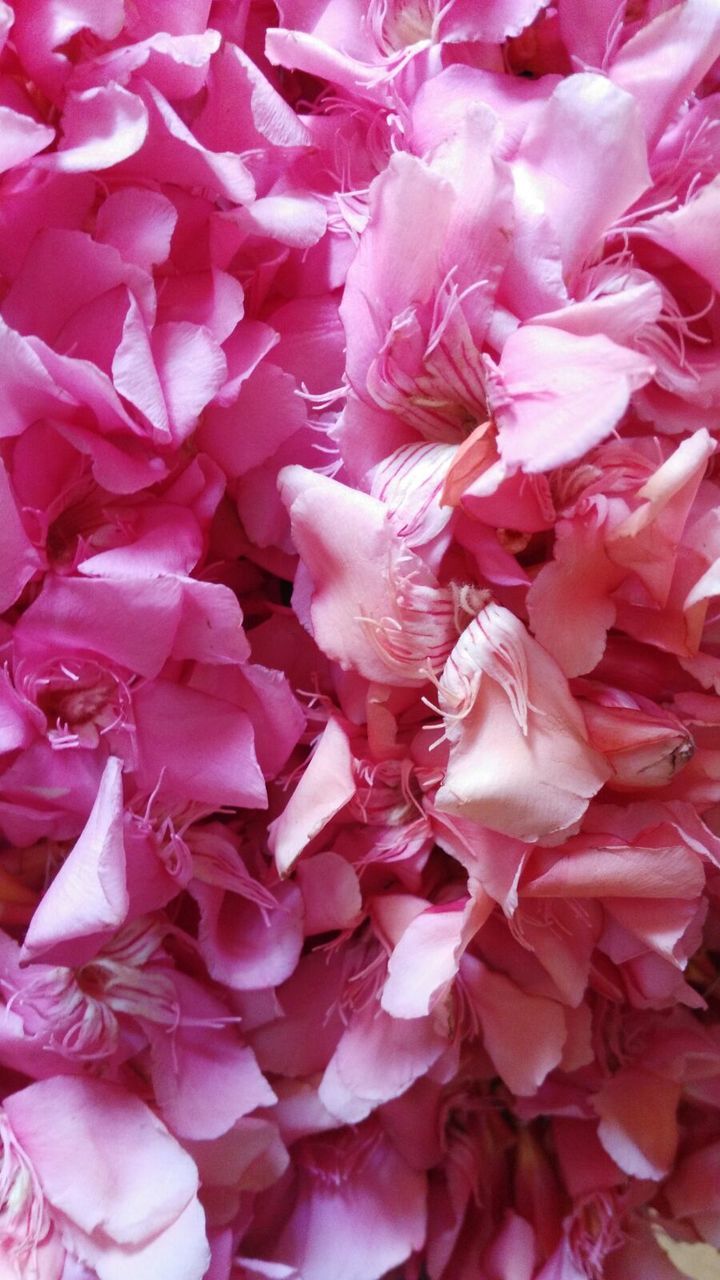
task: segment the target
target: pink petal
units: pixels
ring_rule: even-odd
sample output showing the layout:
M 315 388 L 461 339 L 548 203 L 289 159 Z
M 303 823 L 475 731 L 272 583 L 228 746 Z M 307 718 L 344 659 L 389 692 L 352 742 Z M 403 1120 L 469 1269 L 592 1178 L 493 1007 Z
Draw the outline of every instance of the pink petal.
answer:
M 75 403 L 71 395 L 58 386 L 30 344 L 0 318 L 0 374 L 3 386 L 3 412 L 0 424 L 0 433 L 4 438 L 20 434 L 27 426 L 48 415 L 59 414 Z
M 170 200 L 159 192 L 138 187 L 126 186 L 110 193 L 99 209 L 95 229 L 95 238 L 101 242 L 113 245 L 125 260 L 133 262 L 144 270 L 150 270 L 152 266 L 165 262 L 169 254 L 172 237 L 177 221 L 177 212 Z
M 29 539 L 21 522 L 17 504 L 11 488 L 5 464 L 0 460 L 0 611 L 4 611 L 17 600 L 24 586 L 41 566 L 41 557 Z
M 612 60 L 609 73 L 613 82 L 634 95 L 639 105 L 649 145 L 654 145 L 666 125 L 681 105 L 689 96 L 720 54 L 720 16 L 712 0 L 685 0 L 659 13 L 632 36 Z
M 461 636 L 445 668 L 440 684 L 440 707 L 448 718 L 445 731 L 451 745 L 447 773 L 436 799 L 437 808 L 525 840 L 534 840 L 571 827 L 582 817 L 591 796 L 598 791 L 611 772 L 601 757 L 589 747 L 580 711 L 558 666 L 509 611 L 488 603 Z
M 148 126 L 147 109 L 140 98 L 114 83 L 107 86 L 89 89 L 83 92 L 68 94 L 62 117 L 63 139 L 58 149 L 41 162 L 48 167 L 72 173 L 101 170 L 111 167 L 137 152 L 146 138 Z
M 429 1012 L 447 992 L 458 970 L 462 955 L 475 933 L 480 929 L 494 907 L 493 901 L 480 890 L 466 903 L 451 903 L 426 909 L 410 921 L 390 957 L 387 978 L 382 995 L 382 1007 L 396 1019 L 420 1018 Z
M 531 24 L 545 4 L 545 0 L 487 0 L 480 13 L 472 0 L 460 0 L 455 5 L 451 6 L 440 25 L 440 39 L 452 41 L 477 41 L 490 44 L 501 43 L 508 37 L 516 36 Z
M 603 657 L 608 629 L 614 624 L 616 610 L 611 595 L 622 579 L 622 570 L 609 558 L 597 512 L 591 508 L 583 519 L 557 521 L 554 559 L 544 564 L 531 584 L 527 598 L 528 614 L 535 637 L 554 658 L 567 676 L 576 676 L 592 670 Z
M 674 1160 L 678 1138 L 676 1108 L 680 1093 L 679 1085 L 642 1069 L 629 1067 L 623 1069 L 605 1083 L 594 1099 L 594 1108 L 601 1117 L 598 1133 L 602 1145 L 614 1161 L 633 1178 L 659 1180 L 669 1171 Z
M 207 329 L 185 322 L 171 322 L 156 326 L 152 335 L 151 345 L 167 407 L 170 430 L 175 443 L 179 444 L 190 434 L 196 425 L 199 414 L 221 387 L 227 374 L 227 366 L 223 352 Z
M 713 235 L 720 208 L 720 178 L 716 177 L 704 186 L 683 205 L 672 212 L 659 214 L 647 221 L 644 229 L 647 235 L 706 279 L 715 288 L 720 288 L 720 268 L 713 250 Z
M 338 1166 L 338 1177 L 314 1180 L 311 1174 L 306 1175 L 297 1207 L 273 1250 L 279 1258 L 293 1261 L 305 1280 L 363 1280 L 378 1280 L 407 1259 L 413 1251 L 422 1247 L 426 1231 L 425 1177 L 408 1166 L 384 1136 L 371 1145 L 364 1158 L 352 1160 L 351 1152 L 362 1140 L 362 1133 L 345 1130 L 324 1140 L 331 1166 Z
M 166 680 L 156 680 L 139 688 L 132 698 L 137 737 L 138 764 L 135 772 L 140 786 L 152 792 L 157 785 L 183 799 L 194 799 L 218 809 L 224 805 L 266 808 L 267 800 L 264 782 L 255 756 L 252 727 L 247 715 L 230 704 L 196 690 L 178 685 Z
M 55 130 L 34 120 L 29 116 L 16 111 L 5 105 L 0 105 L 0 174 L 23 164 L 45 148 L 54 140 Z
M 310 575 L 310 617 L 313 634 L 323 652 L 346 669 L 353 668 L 366 678 L 388 684 L 424 684 L 429 666 L 440 666 L 456 635 L 451 595 L 439 587 L 433 573 L 393 530 L 386 506 L 375 498 L 297 466 L 282 469 L 279 479 L 280 493 L 290 513 L 294 543 Z M 339 526 L 348 532 L 342 541 L 336 537 Z M 302 580 L 298 575 L 294 595 L 299 597 Z
M 355 795 L 356 784 L 353 772 L 353 759 L 347 736 L 336 719 L 330 718 L 303 773 L 282 814 L 270 824 L 268 843 L 281 875 L 287 875 L 297 859 L 311 841 L 345 805 Z
M 371 219 L 349 273 L 340 313 L 348 336 L 347 372 L 350 383 L 361 396 L 365 393 L 367 373 L 385 339 L 391 320 L 410 306 L 428 301 L 439 282 L 438 275 L 439 260 L 452 208 L 453 188 L 414 156 L 400 153 L 393 156 L 387 168 L 376 180 L 371 190 Z M 426 211 L 422 223 L 408 215 L 420 206 Z
M 214 152 L 204 147 L 194 136 L 168 102 L 151 84 L 146 85 L 147 104 L 150 114 L 150 133 L 142 151 L 132 161 L 133 167 L 146 172 L 157 180 L 186 185 L 195 185 L 209 189 L 219 195 L 241 204 L 252 201 L 255 194 L 255 187 L 249 171 L 240 156 L 231 152 Z
M 200 444 L 220 465 L 229 477 L 242 475 L 272 457 L 280 445 L 304 425 L 307 419 L 306 410 L 299 396 L 294 378 L 269 361 L 263 361 L 244 381 L 234 402 L 226 407 L 211 404 L 204 416 L 197 437 Z
M 709 461 L 717 447 L 705 429 L 701 429 L 681 443 L 637 493 L 643 504 L 611 531 L 607 541 L 608 553 L 612 561 L 637 573 L 661 608 L 667 604 L 678 550 L 686 523 Z
M 601 336 L 581 337 L 542 326 L 524 325 L 507 339 L 497 370 L 490 368 L 489 396 L 499 430 L 498 445 L 501 457 L 509 464 L 529 472 L 543 471 L 574 461 L 608 436 L 624 414 L 632 394 L 651 378 L 655 367 L 644 357 Z
M 305 931 L 307 936 L 351 928 L 358 923 L 361 915 L 362 897 L 357 873 L 351 864 L 334 852 L 324 851 L 304 860 L 297 866 L 297 882 L 302 892 L 305 911 Z
M 544 997 L 527 994 L 501 973 L 494 973 L 474 959 L 471 966 L 464 974 L 468 995 L 479 1013 L 485 1046 L 499 1073 L 510 1089 L 521 1095 L 533 1095 L 547 1076 L 560 1061 L 567 1032 L 561 1005 Z
M 600 838 L 581 837 L 582 843 L 591 847 L 576 847 L 566 856 L 538 852 L 532 863 L 532 876 L 522 890 L 527 896 L 582 897 L 695 898 L 703 891 L 704 873 L 701 861 L 695 853 L 679 844 L 666 847 L 644 847 L 639 843 L 631 846 L 603 847 Z
M 77 964 L 95 954 L 104 935 L 121 924 L 127 915 L 129 903 L 125 879 L 125 854 L 123 838 L 123 797 L 121 760 L 111 757 L 105 767 L 96 799 L 84 830 L 41 900 L 28 929 L 23 948 L 23 957 L 29 959 L 47 955 L 58 963 Z
M 288 883 L 280 886 L 273 894 L 265 893 L 269 901 L 259 905 L 248 897 L 197 882 L 191 887 L 200 907 L 200 946 L 210 973 L 215 979 L 238 991 L 251 990 L 274 986 L 286 981 L 296 968 L 303 943 L 302 900 L 297 886 Z
M 47 228 L 39 233 L 19 275 L 15 279 L 3 302 L 3 314 L 6 321 L 24 333 L 32 333 L 51 344 L 68 322 L 72 321 L 81 309 L 118 286 L 127 285 L 135 295 L 145 317 L 151 316 L 154 306 L 154 292 L 151 279 L 133 264 L 126 263 L 111 245 L 98 243 L 82 231 Z
M 123 579 L 111 581 L 89 578 L 58 578 L 48 575 L 41 593 L 24 615 L 15 632 L 15 642 L 22 652 L 74 652 L 81 646 L 82 651 L 96 653 L 148 677 L 156 676 L 171 653 L 178 624 L 178 617 L 182 600 L 180 580 L 169 576 L 157 580 Z
M 36 1083 L 6 1099 L 4 1105 L 13 1130 L 31 1160 L 48 1202 L 75 1226 L 88 1234 L 101 1233 L 110 1241 L 129 1246 L 143 1244 L 171 1225 L 194 1199 L 198 1174 L 191 1160 L 146 1105 L 117 1086 L 83 1078 L 59 1077 Z M 73 1152 L 69 1167 L 68 1152 Z
M 261 1106 L 270 1106 L 277 1098 L 258 1068 L 254 1053 L 242 1042 L 234 1025 L 221 1025 L 228 1016 L 228 1010 L 197 983 L 179 973 L 173 979 L 180 1003 L 180 1025 L 173 1031 L 163 1028 L 151 1032 L 152 1075 L 156 1098 L 162 1115 L 173 1132 L 186 1139 L 211 1139 L 227 1132 L 238 1119 Z
M 582 72 L 562 79 L 525 134 L 514 170 L 517 184 L 529 187 L 541 202 L 558 239 L 566 277 L 572 277 L 595 246 L 604 231 L 651 185 L 640 115 L 632 95 L 616 88 L 605 76 Z M 585 191 L 585 198 L 577 199 L 577 191 Z
M 137 1247 L 96 1244 L 94 1239 L 81 1242 L 72 1241 L 80 1254 L 97 1273 L 99 1280 L 156 1280 L 160 1275 L 170 1280 L 199 1280 L 206 1275 L 210 1256 L 206 1234 L 206 1220 L 204 1211 L 198 1200 L 193 1198 L 184 1210 L 160 1233 Z M 86 1280 L 84 1275 L 77 1280 Z
M 401 1095 L 435 1063 L 449 1043 L 441 1025 L 436 1027 L 430 1017 L 398 1021 L 371 1003 L 366 1009 L 356 1014 L 342 1036 L 320 1082 L 319 1097 L 324 1106 L 341 1121 L 354 1124 L 364 1119 L 377 1107 Z

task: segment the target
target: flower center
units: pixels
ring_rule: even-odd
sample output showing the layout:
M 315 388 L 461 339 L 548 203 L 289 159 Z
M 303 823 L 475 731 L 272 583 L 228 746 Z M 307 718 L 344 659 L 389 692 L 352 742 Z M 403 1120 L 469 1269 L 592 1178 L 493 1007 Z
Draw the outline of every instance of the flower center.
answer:
M 121 725 L 128 727 L 130 716 L 130 698 L 127 686 L 120 676 L 92 659 L 72 658 L 63 660 L 55 659 L 21 681 L 25 693 L 46 716 L 48 740 L 56 750 L 79 746 L 95 748 L 105 733 Z
M 32 1254 L 38 1245 L 47 1235 L 50 1228 L 50 1221 L 42 1193 L 33 1169 L 24 1152 L 18 1143 L 4 1115 L 0 1115 L 0 1247 L 6 1247 L 11 1257 L 22 1258 Z

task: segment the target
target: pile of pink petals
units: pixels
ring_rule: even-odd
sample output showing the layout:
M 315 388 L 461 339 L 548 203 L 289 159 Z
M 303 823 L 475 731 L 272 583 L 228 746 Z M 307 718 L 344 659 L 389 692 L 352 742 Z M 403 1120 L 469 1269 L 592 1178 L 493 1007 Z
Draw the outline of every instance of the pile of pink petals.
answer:
M 712 0 L 285 0 L 15 0 L 0 16 L 0 1280 L 673 1280 L 720 1276 L 720 578 L 720 5 Z

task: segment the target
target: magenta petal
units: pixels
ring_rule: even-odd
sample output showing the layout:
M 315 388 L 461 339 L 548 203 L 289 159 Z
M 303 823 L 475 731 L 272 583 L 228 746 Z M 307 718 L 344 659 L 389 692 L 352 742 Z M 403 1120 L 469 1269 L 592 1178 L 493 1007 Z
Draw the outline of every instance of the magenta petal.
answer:
M 150 792 L 158 785 L 180 798 L 197 800 L 216 808 L 226 805 L 264 808 L 267 802 L 264 782 L 255 756 L 252 727 L 247 715 L 230 704 L 195 690 L 164 680 L 157 680 L 141 687 L 133 697 L 133 710 L 137 734 L 138 764 L 136 772 L 140 784 Z

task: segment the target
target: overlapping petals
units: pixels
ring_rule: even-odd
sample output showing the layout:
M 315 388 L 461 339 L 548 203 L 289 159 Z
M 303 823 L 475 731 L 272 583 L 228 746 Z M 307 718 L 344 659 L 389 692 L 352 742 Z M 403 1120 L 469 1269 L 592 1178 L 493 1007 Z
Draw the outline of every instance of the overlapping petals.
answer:
M 668 1280 L 719 1275 L 720 630 L 719 334 L 720 22 L 716 1 L 344 0 L 239 4 L 232 0 L 17 0 L 0 14 L 0 1280 Z

